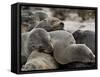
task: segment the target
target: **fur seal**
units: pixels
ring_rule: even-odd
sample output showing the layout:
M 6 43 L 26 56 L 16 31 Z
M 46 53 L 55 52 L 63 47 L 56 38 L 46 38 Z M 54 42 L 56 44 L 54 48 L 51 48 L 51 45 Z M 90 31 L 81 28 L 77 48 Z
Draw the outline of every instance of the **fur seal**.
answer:
M 65 52 L 66 47 L 67 47 L 72 44 L 75 44 L 75 40 L 72 34 L 66 31 L 60 30 L 55 31 L 49 32 L 49 33 L 51 37 L 51 41 L 53 45 L 53 51 L 54 49 L 53 54 L 53 55 L 59 64 L 59 60 L 58 60 L 61 56 L 62 58 L 62 54 L 64 57 L 63 52 Z
M 72 34 L 66 31 L 62 30 L 59 30 L 50 32 L 49 33 L 51 37 L 51 41 L 55 50 L 55 51 L 59 51 L 59 47 L 60 48 L 62 49 L 60 49 L 61 51 L 71 44 L 75 44 L 76 43 L 74 38 Z M 59 52 L 59 53 L 60 53 L 61 52 Z
M 21 47 L 22 51 L 21 49 L 21 55 L 26 57 L 27 58 L 34 49 L 39 49 L 39 51 L 42 51 L 47 53 L 51 53 L 52 51 L 52 44 L 50 39 L 51 39 L 49 34 L 48 33 L 48 32 L 41 28 L 35 28 L 30 31 L 31 32 L 22 33 L 21 39 L 22 41 L 21 40 L 21 45 L 22 49 Z
M 48 54 L 41 52 L 37 52 L 39 51 L 36 50 L 32 51 L 32 52 L 28 58 L 26 64 L 24 65 L 23 66 L 21 70 L 24 71 L 37 70 L 42 70 L 53 69 L 57 69 L 58 67 L 56 62 L 53 58 L 53 57 Z
M 83 31 L 81 30 L 77 30 L 77 31 L 73 33 L 73 35 L 75 39 L 77 44 L 85 44 L 91 49 L 94 54 L 95 54 L 95 32 L 87 30 Z
M 92 53 L 91 49 L 90 49 L 84 44 L 72 44 L 68 46 L 68 48 L 67 46 L 65 50 L 59 51 L 62 53 L 58 54 L 57 55 L 57 51 L 55 52 L 54 50 L 54 56 L 57 62 L 61 64 L 66 64 L 74 62 L 83 62 L 84 63 L 95 62 L 95 55 Z
M 55 17 L 49 17 L 45 19 L 40 22 L 36 27 L 37 28 L 43 28 L 47 31 L 49 32 L 52 31 L 59 30 L 63 30 L 64 26 L 64 23 L 59 19 Z

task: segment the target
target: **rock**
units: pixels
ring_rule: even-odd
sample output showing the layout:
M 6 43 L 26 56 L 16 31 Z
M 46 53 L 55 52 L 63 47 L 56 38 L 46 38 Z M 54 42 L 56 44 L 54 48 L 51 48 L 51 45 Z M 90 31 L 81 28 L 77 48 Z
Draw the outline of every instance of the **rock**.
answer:
M 26 64 L 23 66 L 21 70 L 24 71 L 37 70 L 44 70 L 53 69 L 57 69 L 58 68 L 57 64 L 53 58 L 53 57 L 48 54 L 41 52 L 39 52 L 36 50 L 32 52 L 28 58 Z
M 93 62 L 94 64 L 95 60 L 95 56 L 92 52 L 91 49 L 90 49 L 84 44 L 72 44 L 67 47 L 66 48 L 66 49 L 61 51 L 61 54 L 55 54 L 57 53 L 54 54 L 55 56 L 56 61 L 61 64 L 66 64 L 74 62 L 78 62 L 87 63 L 91 62 L 89 63 Z
M 28 26 L 27 30 L 28 28 L 28 32 L 29 31 L 33 29 L 39 22 L 40 20 L 39 16 L 37 16 L 34 12 L 33 14 L 32 10 L 26 9 L 27 10 L 22 10 L 21 13 L 21 24 L 25 23 L 30 25 Z
M 59 18 L 61 20 L 65 20 L 67 17 L 69 13 L 68 14 L 69 9 L 65 9 L 61 8 L 63 9 L 55 8 L 50 8 L 51 11 L 53 16 Z
M 30 25 L 27 27 L 28 31 L 31 31 L 39 22 L 39 18 L 34 15 L 36 14 L 34 14 L 30 16 L 22 16 L 22 24 L 25 23 Z
M 21 55 L 21 68 L 23 64 L 24 65 L 26 63 L 27 59 L 25 56 Z
M 60 63 L 59 68 L 60 69 L 72 69 L 85 68 L 91 68 L 95 66 L 95 63 L 90 63 L 92 62 L 87 63 L 77 62 L 72 62 L 67 64 L 61 65 Z
M 28 31 L 31 31 L 37 24 L 38 26 L 38 23 L 42 20 L 46 19 L 48 16 L 47 14 L 41 11 L 37 11 L 33 12 L 29 10 L 24 10 L 24 12 L 22 12 L 22 18 L 21 16 L 22 20 L 22 25 L 24 23 L 31 24 L 27 27 Z
M 34 20 L 35 18 L 35 22 L 31 23 L 31 26 L 29 27 L 29 31 L 33 29 L 35 27 L 36 29 L 36 27 L 40 22 L 41 21 L 49 17 L 48 16 L 48 15 L 42 11 L 36 11 L 34 12 L 33 13 L 34 18 L 33 16 Z M 37 27 L 40 28 L 42 27 Z M 32 20 L 33 20 L 33 19 L 32 18 Z M 37 22 L 37 23 L 36 24 L 36 22 Z M 33 25 L 33 23 L 34 23 L 34 24 Z
M 40 21 L 45 19 L 49 17 L 48 16 L 45 12 L 41 11 L 36 11 L 35 13 L 36 17 L 38 17 Z
M 22 17 L 27 16 L 32 16 L 33 14 L 31 10 L 27 9 L 22 9 L 21 11 L 21 15 Z
M 73 33 L 73 35 L 75 39 L 77 44 L 85 44 L 91 49 L 94 54 L 95 54 L 95 32 L 87 30 L 83 31 L 81 30 L 77 30 L 77 31 Z

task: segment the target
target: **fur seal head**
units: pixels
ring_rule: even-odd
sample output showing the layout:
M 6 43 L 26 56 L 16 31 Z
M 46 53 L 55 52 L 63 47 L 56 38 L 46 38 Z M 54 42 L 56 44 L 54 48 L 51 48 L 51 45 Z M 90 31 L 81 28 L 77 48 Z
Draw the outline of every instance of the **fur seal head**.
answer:
M 52 31 L 59 30 L 63 30 L 64 26 L 64 23 L 60 20 L 57 18 L 53 17 L 49 17 L 45 19 L 41 21 L 40 21 L 39 25 L 36 26 L 36 28 L 43 28 L 47 31 L 49 32 Z
M 23 56 L 26 56 L 27 58 L 34 49 L 38 49 L 40 51 L 46 52 L 47 53 L 51 53 L 53 48 L 52 49 L 52 44 L 50 38 L 51 40 L 50 36 L 47 31 L 41 28 L 35 28 L 30 31 L 31 32 L 22 33 L 22 52 Z

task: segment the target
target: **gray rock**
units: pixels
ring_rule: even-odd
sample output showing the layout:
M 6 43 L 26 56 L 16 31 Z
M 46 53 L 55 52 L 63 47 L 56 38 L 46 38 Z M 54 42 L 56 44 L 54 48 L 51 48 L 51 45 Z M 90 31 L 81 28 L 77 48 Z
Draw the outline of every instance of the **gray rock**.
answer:
M 34 28 L 36 28 L 36 27 L 40 22 L 41 21 L 47 18 L 49 16 L 47 14 L 41 11 L 35 11 L 34 13 L 33 11 L 32 20 L 33 21 L 29 20 L 30 22 L 28 23 L 32 24 L 28 27 L 28 31 L 30 31 Z M 40 28 L 42 27 L 37 27 Z
M 33 14 L 32 10 L 26 9 L 27 10 L 22 10 L 21 13 L 21 24 L 26 23 L 26 24 L 30 24 L 27 29 L 28 29 L 28 31 L 32 30 L 39 22 L 40 20 L 39 16 L 37 16 L 34 12 Z M 22 24 L 21 26 L 23 26 Z
M 28 30 L 29 31 L 33 29 L 39 22 L 39 18 L 34 15 L 36 14 L 34 14 L 30 16 L 22 16 L 22 25 L 24 23 L 29 24 L 27 28 Z
M 87 63 L 79 62 L 72 62 L 67 64 L 61 65 L 58 67 L 61 69 L 72 69 L 85 68 L 91 68 L 95 66 L 95 63 L 90 63 L 92 62 Z
M 30 26 L 28 26 L 27 30 L 28 28 L 28 32 L 29 31 L 33 29 L 37 24 L 38 26 L 38 23 L 42 20 L 46 19 L 48 16 L 47 14 L 41 11 L 37 11 L 33 12 L 29 10 L 22 10 L 21 14 L 23 14 L 21 16 L 22 24 L 25 23 L 30 24 Z
M 40 21 L 45 19 L 49 17 L 48 16 L 45 12 L 41 11 L 38 11 L 34 12 L 36 17 L 38 17 Z

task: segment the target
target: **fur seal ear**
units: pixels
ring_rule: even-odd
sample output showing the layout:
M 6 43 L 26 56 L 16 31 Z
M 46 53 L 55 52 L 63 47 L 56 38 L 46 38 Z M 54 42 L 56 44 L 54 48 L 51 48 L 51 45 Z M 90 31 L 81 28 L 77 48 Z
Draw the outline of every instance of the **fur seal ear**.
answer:
M 82 63 L 94 62 L 95 60 L 95 56 L 92 52 L 91 49 L 90 49 L 84 44 L 72 44 L 68 46 L 68 48 L 67 46 L 65 50 L 61 51 L 63 53 L 59 55 L 55 53 L 54 55 L 57 62 L 61 64 L 66 64 L 74 62 L 84 62 Z

